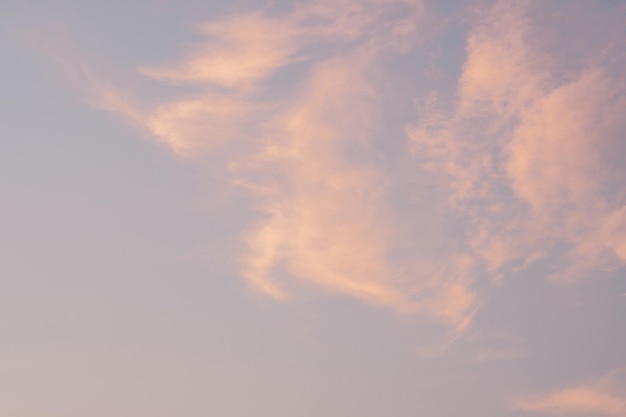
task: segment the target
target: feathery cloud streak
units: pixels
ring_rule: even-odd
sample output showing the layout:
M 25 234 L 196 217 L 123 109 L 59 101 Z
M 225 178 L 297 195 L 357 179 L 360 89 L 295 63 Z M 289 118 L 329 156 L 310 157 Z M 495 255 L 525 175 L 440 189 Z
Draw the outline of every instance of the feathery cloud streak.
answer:
M 585 385 L 569 387 L 555 391 L 543 396 L 518 400 L 514 403 L 515 407 L 521 410 L 548 415 L 622 417 L 626 415 L 626 398 L 624 394 L 626 386 L 625 370 L 617 369 L 598 381 Z

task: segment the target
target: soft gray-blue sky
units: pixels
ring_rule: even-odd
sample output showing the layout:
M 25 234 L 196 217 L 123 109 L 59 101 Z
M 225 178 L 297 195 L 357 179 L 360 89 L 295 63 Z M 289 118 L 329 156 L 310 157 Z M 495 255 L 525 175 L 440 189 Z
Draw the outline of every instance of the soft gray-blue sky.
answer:
M 624 71 L 626 4 L 622 1 L 462 1 L 440 2 L 415 0 L 219 2 L 181 1 L 81 2 L 65 1 L 1 3 L 0 134 L 0 415 L 29 417 L 130 416 L 475 416 L 626 416 L 626 137 L 626 75 Z

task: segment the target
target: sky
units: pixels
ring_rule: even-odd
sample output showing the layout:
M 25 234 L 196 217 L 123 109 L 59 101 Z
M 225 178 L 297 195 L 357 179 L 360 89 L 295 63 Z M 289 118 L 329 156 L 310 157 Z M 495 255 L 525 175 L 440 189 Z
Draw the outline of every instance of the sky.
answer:
M 218 417 L 415 417 L 528 417 L 535 416 L 626 417 L 626 2 L 618 0 L 485 1 L 383 0 L 146 0 L 97 2 L 0 0 L 0 111 L 0 415 L 27 417 Z

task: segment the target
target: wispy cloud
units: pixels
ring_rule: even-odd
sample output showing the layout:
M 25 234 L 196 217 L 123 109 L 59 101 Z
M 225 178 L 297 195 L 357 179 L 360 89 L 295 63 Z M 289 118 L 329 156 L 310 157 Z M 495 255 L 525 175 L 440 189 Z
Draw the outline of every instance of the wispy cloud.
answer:
M 487 276 L 496 282 L 542 258 L 552 257 L 562 278 L 580 275 L 587 269 L 614 269 L 626 265 L 626 170 L 622 161 L 626 150 L 622 136 L 626 115 L 624 75 L 606 59 L 609 49 L 565 73 L 559 61 L 542 46 L 542 30 L 533 19 L 532 2 L 496 2 L 478 8 L 467 36 L 465 60 L 453 85 L 453 100 L 444 100 L 451 92 L 437 91 L 418 99 L 419 118 L 406 129 L 411 145 L 407 150 L 397 118 L 385 116 L 384 99 L 390 84 L 407 97 L 414 80 L 391 77 L 395 59 L 425 52 L 416 47 L 423 41 L 428 14 L 420 1 L 404 0 L 330 1 L 298 2 L 283 12 L 254 11 L 227 16 L 196 27 L 205 37 L 179 61 L 141 67 L 138 71 L 153 83 L 182 84 L 182 93 L 176 97 L 144 101 L 127 95 L 78 60 L 64 59 L 65 65 L 102 108 L 119 114 L 180 156 L 200 160 L 209 155 L 220 155 L 230 185 L 243 186 L 250 192 L 260 216 L 243 236 L 241 273 L 253 289 L 283 301 L 316 291 L 342 294 L 437 320 L 451 328 L 450 341 L 470 325 L 480 303 L 478 278 Z M 382 147 L 381 129 L 400 132 L 391 152 L 388 139 Z M 484 358 L 516 356 L 515 349 L 484 351 Z
M 624 369 L 619 369 L 612 372 L 601 380 L 589 384 L 563 388 L 542 396 L 521 399 L 514 402 L 515 408 L 530 412 L 548 415 L 621 417 L 626 416 L 626 397 L 623 390 L 626 386 L 626 375 Z
M 378 85 L 372 69 L 379 65 L 392 40 L 403 40 L 407 33 L 394 27 L 390 32 L 378 31 L 367 35 L 366 40 L 334 56 L 316 62 L 297 99 L 274 118 L 270 128 L 263 133 L 268 137 L 263 150 L 253 161 L 253 178 L 264 178 L 248 188 L 258 191 L 259 208 L 269 215 L 246 236 L 251 250 L 244 258 L 244 275 L 256 288 L 282 299 L 307 287 L 317 287 L 325 291 L 350 295 L 371 303 L 390 306 L 401 312 L 412 312 L 434 317 L 456 327 L 466 325 L 476 303 L 475 294 L 468 288 L 472 280 L 464 273 L 462 261 L 443 272 L 437 263 L 416 255 L 415 265 L 393 261 L 392 253 L 397 246 L 398 232 L 392 221 L 395 211 L 388 199 L 388 184 L 394 181 L 373 149 L 372 125 L 379 116 Z M 354 38 L 373 17 L 357 4 L 349 4 L 359 18 L 351 17 L 357 24 L 341 25 L 342 30 L 357 28 L 347 34 L 341 31 L 341 37 Z
M 452 323 L 460 324 L 474 303 L 474 297 L 465 286 L 464 277 L 434 277 L 424 271 L 391 261 L 389 252 L 393 249 L 395 231 L 390 221 L 391 213 L 385 203 L 387 181 L 391 180 L 375 165 L 354 164 L 342 155 L 342 146 L 350 146 L 363 154 L 368 155 L 368 121 L 373 115 L 373 98 L 361 72 L 368 58 L 349 57 L 326 62 L 317 69 L 306 94 L 277 124 L 277 138 L 269 143 L 259 162 L 265 172 L 269 170 L 270 185 L 260 197 L 260 205 L 269 215 L 248 238 L 252 251 L 246 258 L 246 276 L 253 282 L 277 281 L 275 277 L 291 276 L 304 283 L 313 284 L 330 291 L 348 294 L 376 304 L 390 305 L 401 311 L 421 311 L 433 314 Z M 423 300 L 419 299 L 427 288 L 430 295 Z
M 207 37 L 208 41 L 194 50 L 184 63 L 164 68 L 142 68 L 140 71 L 153 78 L 164 81 L 206 83 L 232 88 L 240 89 L 253 86 L 266 78 L 275 70 L 286 65 L 292 60 L 297 48 L 296 27 L 287 19 L 269 18 L 258 12 L 245 15 L 239 15 L 215 22 L 206 23 L 200 27 L 201 32 Z
M 603 65 L 602 60 L 591 60 L 577 69 L 569 67 L 565 78 L 563 67 L 541 47 L 542 31 L 531 19 L 529 2 L 498 2 L 483 15 L 468 37 L 467 56 L 459 82 L 456 101 L 451 104 L 437 102 L 435 93 L 422 105 L 419 122 L 408 130 L 413 142 L 417 162 L 423 164 L 448 190 L 450 203 L 465 220 L 469 256 L 482 262 L 487 272 L 497 279 L 548 255 L 563 265 L 554 277 L 568 278 L 585 275 L 585 270 L 610 270 L 625 265 L 623 243 L 625 239 L 623 221 L 626 172 L 616 156 L 626 153 L 620 132 L 624 129 L 625 90 L 622 74 L 610 73 Z
M 208 41 L 194 49 L 182 63 L 139 70 L 157 81 L 198 84 L 200 93 L 195 97 L 159 103 L 140 117 L 145 130 L 183 156 L 195 158 L 223 147 L 234 183 L 252 192 L 258 208 L 265 216 L 243 237 L 248 247 L 242 257 L 242 273 L 253 289 L 283 301 L 314 288 L 355 297 L 369 303 L 389 306 L 398 311 L 426 315 L 460 330 L 469 324 L 477 302 L 469 272 L 471 265 L 466 258 L 451 259 L 414 253 L 399 262 L 392 258 L 398 249 L 408 245 L 398 237 L 405 225 L 394 225 L 399 210 L 389 198 L 389 185 L 396 181 L 387 168 L 392 161 L 384 161 L 374 147 L 373 129 L 381 113 L 378 89 L 386 80 L 377 72 L 389 55 L 400 53 L 420 39 L 418 28 L 424 12 L 420 1 L 315 2 L 298 5 L 282 15 L 270 16 L 261 12 L 236 15 L 200 26 Z M 292 92 L 272 85 L 273 73 L 297 62 L 307 67 Z M 400 216 L 413 223 L 407 214 Z

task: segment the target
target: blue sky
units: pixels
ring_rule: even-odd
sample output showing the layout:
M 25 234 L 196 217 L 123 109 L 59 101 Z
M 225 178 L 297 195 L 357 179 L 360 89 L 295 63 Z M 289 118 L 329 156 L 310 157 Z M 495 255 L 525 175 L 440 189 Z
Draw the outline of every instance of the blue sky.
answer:
M 0 412 L 18 416 L 345 416 L 626 416 L 626 391 L 626 218 L 624 26 L 626 7 L 623 1 L 485 2 L 457 1 L 443 5 L 419 0 L 316 1 L 306 2 L 39 2 L 2 4 L 1 76 L 0 232 Z

